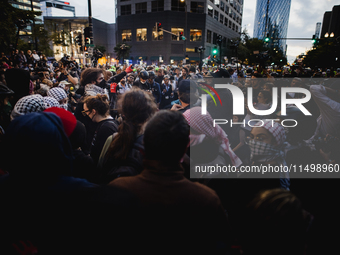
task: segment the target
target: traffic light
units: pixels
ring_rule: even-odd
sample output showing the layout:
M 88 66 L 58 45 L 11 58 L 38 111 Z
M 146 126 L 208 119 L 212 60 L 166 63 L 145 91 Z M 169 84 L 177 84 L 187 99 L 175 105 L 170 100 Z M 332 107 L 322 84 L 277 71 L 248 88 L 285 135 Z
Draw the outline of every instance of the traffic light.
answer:
M 218 49 L 217 48 L 213 48 L 212 53 L 214 56 L 218 53 Z
M 76 35 L 75 41 L 81 48 L 83 46 L 82 35 L 81 34 L 77 36 Z
M 186 37 L 185 37 L 183 32 L 180 32 L 179 35 L 179 40 L 186 40 Z
M 88 49 L 88 47 L 86 46 L 84 46 L 84 51 L 87 51 Z
M 86 27 L 85 26 L 84 31 L 85 44 L 91 44 L 90 33 L 90 27 Z
M 161 31 L 162 27 L 162 24 L 160 22 L 156 22 L 156 32 L 159 33 L 157 32 Z
M 219 35 L 218 34 L 217 41 L 216 40 L 217 44 L 221 44 L 222 42 L 222 37 L 223 36 Z
M 312 43 L 315 44 L 317 40 L 316 41 L 316 36 L 314 34 L 312 38 Z
M 270 40 L 269 33 L 267 33 L 267 35 L 264 40 L 265 42 L 269 42 Z

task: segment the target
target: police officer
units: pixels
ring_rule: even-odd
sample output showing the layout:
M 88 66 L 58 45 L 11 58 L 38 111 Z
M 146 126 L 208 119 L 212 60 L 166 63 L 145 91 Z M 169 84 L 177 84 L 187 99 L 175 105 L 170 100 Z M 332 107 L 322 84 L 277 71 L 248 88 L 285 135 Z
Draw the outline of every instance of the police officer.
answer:
M 134 85 L 134 86 L 138 86 L 139 88 L 148 92 L 152 93 L 155 99 L 155 102 L 159 105 L 161 101 L 161 94 L 160 85 L 154 81 L 155 77 L 155 73 L 152 71 L 148 72 L 144 70 L 140 72 L 139 77 L 139 81 L 135 82 Z

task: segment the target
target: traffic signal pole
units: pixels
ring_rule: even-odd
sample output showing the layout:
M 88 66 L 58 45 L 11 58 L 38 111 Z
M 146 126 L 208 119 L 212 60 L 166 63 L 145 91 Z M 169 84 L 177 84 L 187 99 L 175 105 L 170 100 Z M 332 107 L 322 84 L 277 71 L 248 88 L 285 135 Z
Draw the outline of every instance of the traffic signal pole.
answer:
M 89 26 L 89 30 L 90 44 L 94 44 L 93 35 L 93 28 L 92 15 L 91 4 L 91 0 L 88 0 L 88 14 L 89 18 L 88 16 Z

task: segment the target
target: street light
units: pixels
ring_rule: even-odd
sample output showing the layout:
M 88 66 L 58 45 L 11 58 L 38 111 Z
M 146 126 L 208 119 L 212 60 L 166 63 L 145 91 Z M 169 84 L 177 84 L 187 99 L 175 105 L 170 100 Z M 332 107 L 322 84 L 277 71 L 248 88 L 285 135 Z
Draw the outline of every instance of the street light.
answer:
M 184 32 L 188 33 L 187 32 L 187 6 L 185 0 L 180 0 L 180 2 L 184 3 L 185 11 L 185 27 Z M 186 56 L 186 39 L 184 42 L 184 59 Z M 187 38 L 185 35 L 184 33 L 185 38 Z
M 330 35 L 330 37 L 334 37 L 334 33 L 332 32 Z
M 328 32 L 325 32 L 327 33 L 323 36 L 326 38 L 330 37 L 329 36 Z

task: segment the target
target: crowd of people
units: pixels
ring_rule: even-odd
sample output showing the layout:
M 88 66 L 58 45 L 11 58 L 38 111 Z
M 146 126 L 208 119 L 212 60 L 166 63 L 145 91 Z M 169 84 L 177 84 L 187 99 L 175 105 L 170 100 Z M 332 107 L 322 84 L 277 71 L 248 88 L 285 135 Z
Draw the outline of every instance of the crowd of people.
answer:
M 142 252 L 161 253 L 172 251 L 179 253 L 229 254 L 320 254 L 331 248 L 336 237 L 327 228 L 328 224 L 337 224 L 336 215 L 328 216 L 336 206 L 339 190 L 340 139 L 340 73 L 299 68 L 277 72 L 267 69 L 260 70 L 254 67 L 222 68 L 203 65 L 202 69 L 195 65 L 106 65 L 94 67 L 82 65 L 67 56 L 50 64 L 45 57 L 32 52 L 13 51 L 10 57 L 2 55 L 0 90 L 0 189 L 3 218 L 1 233 L 4 244 L 0 249 L 6 254 L 94 254 Z M 244 94 L 244 114 L 234 114 L 236 99 L 230 90 L 214 87 L 216 81 L 233 85 Z M 304 100 L 308 96 L 293 89 L 283 96 L 280 88 L 303 88 L 312 95 L 303 105 L 310 114 L 306 115 L 295 103 L 280 106 L 281 98 Z M 243 166 L 295 167 L 299 171 L 259 172 L 241 172 Z M 234 167 L 234 172 L 220 172 L 196 171 L 218 165 Z M 228 120 L 223 124 L 212 125 L 217 118 Z M 254 114 L 254 110 L 270 111 L 267 115 Z M 205 115 L 202 94 L 207 94 Z M 287 125 L 293 121 L 298 125 Z M 314 171 L 304 171 L 315 167 Z

